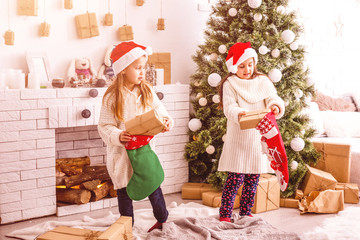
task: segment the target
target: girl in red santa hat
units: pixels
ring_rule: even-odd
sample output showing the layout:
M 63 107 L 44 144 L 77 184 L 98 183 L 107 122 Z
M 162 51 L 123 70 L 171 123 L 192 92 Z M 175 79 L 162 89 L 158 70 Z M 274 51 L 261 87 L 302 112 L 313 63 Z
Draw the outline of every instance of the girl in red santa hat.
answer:
M 153 212 L 157 222 L 149 231 L 162 228 L 162 224 L 167 220 L 168 214 L 160 185 L 163 180 L 164 176 L 163 170 L 157 157 L 150 146 L 152 144 L 151 137 L 141 138 L 144 136 L 131 136 L 125 129 L 125 121 L 129 120 L 152 109 L 165 119 L 165 127 L 163 131 L 169 131 L 172 127 L 173 121 L 166 110 L 149 83 L 145 79 L 145 64 L 150 53 L 149 49 L 131 41 L 129 42 L 123 42 L 114 47 L 110 57 L 113 65 L 113 69 L 117 78 L 108 88 L 103 97 L 98 127 L 99 134 L 107 146 L 107 159 L 106 163 L 108 171 L 117 192 L 119 212 L 121 216 L 131 216 L 134 224 L 133 200 L 139 200 L 148 197 L 153 208 Z M 128 145 L 134 146 L 137 139 L 146 141 L 151 143 L 140 144 L 138 149 L 131 148 L 127 148 Z M 134 160 L 138 162 L 135 168 Z
M 260 73 L 256 70 L 256 66 L 258 59 L 256 51 L 252 48 L 250 42 L 244 43 L 238 42 L 230 48 L 226 59 L 226 63 L 229 73 L 219 84 L 220 105 L 218 106 L 223 110 L 227 120 L 227 131 L 225 136 L 222 154 L 219 160 L 218 171 L 224 171 L 229 173 L 223 189 L 220 211 L 220 221 L 225 221 L 230 222 L 232 214 L 234 202 L 238 189 L 243 185 L 240 203 L 239 215 L 244 216 L 251 216 L 251 209 L 253 205 L 260 174 L 269 172 L 269 164 L 265 156 L 262 152 L 261 141 L 261 135 L 256 128 L 242 130 L 239 125 L 239 121 L 246 112 L 258 110 L 269 109 L 275 114 L 276 118 L 282 117 L 284 113 L 284 102 L 277 94 L 276 90 L 272 82 L 265 75 Z

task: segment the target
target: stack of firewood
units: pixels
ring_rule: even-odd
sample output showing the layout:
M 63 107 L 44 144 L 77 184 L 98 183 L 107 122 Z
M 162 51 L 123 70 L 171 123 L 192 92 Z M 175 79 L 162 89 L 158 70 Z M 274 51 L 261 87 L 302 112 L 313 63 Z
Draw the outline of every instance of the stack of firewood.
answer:
M 79 158 L 66 158 L 56 159 L 56 168 L 57 172 L 56 183 L 56 190 L 57 202 L 76 204 L 82 204 L 87 203 L 90 201 L 97 201 L 109 195 L 112 197 L 116 197 L 116 193 L 105 165 L 94 166 L 90 166 L 90 157 L 81 157 Z

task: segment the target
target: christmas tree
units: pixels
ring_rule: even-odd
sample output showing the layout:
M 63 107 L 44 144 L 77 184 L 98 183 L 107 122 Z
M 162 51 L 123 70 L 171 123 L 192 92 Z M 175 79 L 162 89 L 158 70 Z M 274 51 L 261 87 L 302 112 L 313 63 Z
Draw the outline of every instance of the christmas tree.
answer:
M 257 51 L 259 59 L 257 69 L 268 76 L 276 88 L 279 96 L 285 101 L 286 109 L 284 116 L 277 121 L 287 153 L 290 179 L 287 190 L 281 193 L 283 197 L 292 196 L 307 172 L 306 164 L 315 163 L 320 155 L 312 145 L 310 139 L 315 133 L 309 122 L 309 117 L 302 111 L 308 107 L 308 101 L 314 93 L 314 87 L 308 75 L 309 71 L 304 62 L 305 48 L 297 42 L 302 31 L 301 27 L 296 21 L 296 13 L 286 11 L 288 0 L 235 0 L 229 1 L 221 0 L 212 6 L 212 10 L 207 23 L 207 28 L 204 33 L 205 37 L 204 44 L 200 45 L 192 58 L 197 65 L 197 71 L 192 75 L 191 86 L 192 105 L 194 110 L 189 122 L 189 141 L 186 146 L 186 158 L 189 162 L 190 182 L 208 182 L 218 189 L 222 188 L 228 173 L 217 172 L 218 161 L 221 155 L 223 143 L 223 137 L 226 132 L 226 119 L 222 111 L 218 109 L 219 98 L 217 86 L 222 78 L 226 76 L 228 72 L 225 62 L 228 49 L 237 42 L 251 42 L 252 47 Z

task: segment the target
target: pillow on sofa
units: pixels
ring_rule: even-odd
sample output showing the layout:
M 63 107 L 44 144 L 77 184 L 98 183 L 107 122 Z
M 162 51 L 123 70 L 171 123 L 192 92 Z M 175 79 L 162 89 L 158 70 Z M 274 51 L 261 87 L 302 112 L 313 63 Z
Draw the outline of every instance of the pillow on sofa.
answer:
M 360 112 L 349 112 L 327 111 L 320 111 L 321 118 L 322 116 L 323 121 L 325 132 L 328 137 L 360 137 Z
M 334 97 L 326 95 L 318 91 L 317 91 L 315 99 L 315 102 L 318 104 L 320 111 L 326 111 L 328 110 L 346 112 L 354 112 L 356 111 L 356 107 L 351 98 L 347 97 Z
M 309 108 L 305 109 L 304 113 L 309 115 L 309 124 L 314 130 L 315 128 L 315 133 L 314 137 L 319 137 L 325 134 L 324 126 L 322 116 L 321 116 L 319 108 L 316 102 L 310 102 L 309 104 Z

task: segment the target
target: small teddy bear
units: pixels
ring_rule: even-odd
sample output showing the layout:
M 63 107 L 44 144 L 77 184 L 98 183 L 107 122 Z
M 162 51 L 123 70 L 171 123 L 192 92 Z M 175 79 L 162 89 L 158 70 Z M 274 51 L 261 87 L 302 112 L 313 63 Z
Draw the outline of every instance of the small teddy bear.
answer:
M 86 86 L 91 86 L 93 83 L 93 79 L 96 79 L 96 72 L 94 68 L 93 67 L 91 60 L 88 58 L 75 58 L 77 59 L 73 59 L 68 70 L 68 80 L 71 86 L 71 87 Z
M 102 79 L 105 80 L 106 84 L 106 85 L 110 85 L 116 78 L 112 65 L 112 62 L 110 58 L 112 52 L 115 46 L 113 44 L 106 49 L 106 51 L 103 64 L 101 66 L 98 73 L 98 79 Z

